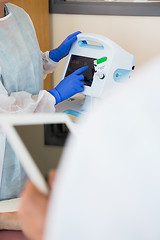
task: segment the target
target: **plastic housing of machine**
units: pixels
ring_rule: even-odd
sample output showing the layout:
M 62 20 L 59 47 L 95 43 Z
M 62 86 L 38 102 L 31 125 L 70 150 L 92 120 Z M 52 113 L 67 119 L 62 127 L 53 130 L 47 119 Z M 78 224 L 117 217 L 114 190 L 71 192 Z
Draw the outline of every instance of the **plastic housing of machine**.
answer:
M 84 82 L 84 89 L 83 93 L 84 95 L 96 98 L 100 98 L 103 96 L 103 92 L 109 90 L 123 82 L 130 77 L 131 73 L 135 68 L 135 63 L 136 61 L 134 56 L 122 48 L 111 40 L 103 36 L 95 34 L 89 33 L 82 33 L 77 36 L 77 40 L 72 46 L 69 54 L 67 60 L 62 77 L 62 79 L 80 67 L 87 65 L 90 66 L 88 70 L 84 72 L 85 77 Z M 101 66 L 96 73 L 95 70 L 94 61 L 98 59 L 105 59 Z

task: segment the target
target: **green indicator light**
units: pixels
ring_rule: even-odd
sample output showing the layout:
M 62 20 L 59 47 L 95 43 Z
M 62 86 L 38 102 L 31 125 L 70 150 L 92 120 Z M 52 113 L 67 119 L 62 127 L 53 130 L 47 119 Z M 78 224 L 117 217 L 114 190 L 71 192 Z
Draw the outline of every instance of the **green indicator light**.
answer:
M 97 59 L 97 64 L 103 63 L 103 62 L 107 61 L 107 57 L 103 57 L 99 59 Z

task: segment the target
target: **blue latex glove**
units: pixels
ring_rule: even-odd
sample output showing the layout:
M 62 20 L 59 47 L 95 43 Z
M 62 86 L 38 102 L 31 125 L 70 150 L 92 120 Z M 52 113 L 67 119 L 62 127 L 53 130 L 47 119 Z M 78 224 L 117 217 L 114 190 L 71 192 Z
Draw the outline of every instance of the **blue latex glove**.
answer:
M 49 91 L 48 92 L 54 96 L 56 100 L 56 104 L 58 104 L 60 102 L 69 98 L 77 93 L 82 92 L 83 90 L 84 81 L 83 83 L 84 78 L 83 74 L 80 74 L 84 71 L 88 69 L 88 66 L 85 66 L 80 68 L 71 74 L 69 75 L 65 78 L 53 89 Z
M 67 56 L 73 43 L 77 40 L 77 35 L 81 33 L 82 32 L 78 31 L 68 36 L 61 44 L 58 48 L 54 49 L 49 52 L 49 58 L 56 62 L 60 62 L 58 61 L 60 60 L 66 56 Z

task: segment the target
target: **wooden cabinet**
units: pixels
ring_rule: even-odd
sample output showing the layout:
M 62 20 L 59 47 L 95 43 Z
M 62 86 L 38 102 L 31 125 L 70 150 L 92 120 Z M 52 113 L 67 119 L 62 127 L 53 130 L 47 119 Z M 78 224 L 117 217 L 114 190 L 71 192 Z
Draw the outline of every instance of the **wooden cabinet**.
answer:
M 33 22 L 34 26 L 36 30 L 37 36 L 39 42 L 40 48 L 43 52 L 48 50 L 50 49 L 49 32 L 49 5 L 48 0 L 11 0 L 10 2 L 19 6 L 23 8 L 30 16 Z M 48 90 L 51 88 L 50 77 L 49 75 L 45 80 L 44 83 L 44 88 Z

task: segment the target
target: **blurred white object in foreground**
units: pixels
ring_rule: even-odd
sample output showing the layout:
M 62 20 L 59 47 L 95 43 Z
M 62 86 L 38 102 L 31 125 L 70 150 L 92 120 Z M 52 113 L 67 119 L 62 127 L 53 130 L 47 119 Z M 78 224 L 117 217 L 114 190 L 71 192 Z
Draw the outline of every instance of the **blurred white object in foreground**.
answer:
M 160 76 L 159 72 L 160 64 L 160 58 L 157 59 L 146 65 L 120 90 L 116 91 L 106 98 L 98 107 L 95 112 L 91 114 L 79 128 L 79 137 L 76 141 L 70 140 L 68 149 L 63 157 L 52 196 L 48 216 L 46 231 L 46 240 L 129 240 L 156 240 L 160 239 L 160 229 L 159 225 L 160 221 Z

